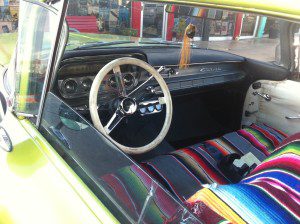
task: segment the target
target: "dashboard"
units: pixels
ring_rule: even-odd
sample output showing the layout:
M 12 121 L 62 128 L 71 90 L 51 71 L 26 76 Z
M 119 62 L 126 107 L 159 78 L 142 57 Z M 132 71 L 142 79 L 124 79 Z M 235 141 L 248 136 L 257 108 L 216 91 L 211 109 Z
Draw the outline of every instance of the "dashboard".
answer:
M 162 69 L 160 73 L 165 80 L 172 94 L 192 91 L 196 89 L 201 89 L 216 85 L 244 80 L 246 75 L 240 67 L 245 58 L 224 52 L 197 48 L 192 50 L 191 63 L 187 69 L 181 70 L 178 67 L 180 48 L 158 48 L 153 47 L 149 48 L 135 47 L 137 48 L 123 48 L 83 50 L 72 51 L 66 52 L 59 69 L 56 82 L 56 91 L 60 96 L 78 111 L 88 111 L 88 97 L 91 86 L 95 77 L 102 67 L 114 59 L 124 57 L 134 57 L 145 61 L 157 69 Z M 132 90 L 147 79 L 149 74 L 137 66 L 129 65 L 120 67 L 124 80 L 124 84 L 127 92 Z M 117 96 L 117 89 L 116 80 L 112 71 L 105 78 L 100 87 L 98 98 L 104 104 Z M 147 86 L 151 87 L 155 86 L 154 82 L 149 82 Z
M 80 97 L 88 95 L 94 79 L 96 75 L 105 64 L 99 63 L 84 63 L 77 65 L 69 65 L 64 67 L 60 70 L 61 76 L 58 82 L 59 89 L 60 93 L 64 98 L 69 99 Z M 121 70 L 123 77 L 126 90 L 129 91 L 133 89 L 137 86 L 138 82 L 141 78 L 141 74 L 138 67 L 129 65 Z M 104 79 L 100 87 L 100 93 L 114 93 L 117 87 L 116 78 L 114 74 L 111 71 Z

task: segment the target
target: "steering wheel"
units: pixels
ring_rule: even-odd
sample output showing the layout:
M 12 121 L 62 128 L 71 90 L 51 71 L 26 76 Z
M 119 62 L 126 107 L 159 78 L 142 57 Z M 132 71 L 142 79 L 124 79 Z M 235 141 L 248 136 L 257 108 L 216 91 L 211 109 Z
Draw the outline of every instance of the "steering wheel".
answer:
M 169 130 L 172 118 L 172 113 L 173 111 L 171 95 L 167 85 L 161 75 L 149 64 L 139 59 L 127 57 L 116 59 L 107 64 L 99 71 L 92 84 L 89 97 L 89 108 L 92 121 L 96 129 L 97 129 L 114 143 L 122 150 L 126 153 L 131 154 L 141 154 L 150 151 L 160 144 L 165 137 Z M 165 117 L 163 126 L 159 134 L 149 143 L 140 147 L 128 147 L 114 140 L 110 135 L 111 131 L 118 125 L 123 118 L 131 116 L 138 111 L 138 106 L 143 102 L 137 102 L 139 98 L 134 96 L 143 88 L 145 88 L 148 82 L 155 79 L 162 90 L 163 97 L 158 97 L 157 102 L 165 105 L 166 109 Z M 108 124 L 103 125 L 98 114 L 98 93 L 101 84 L 110 71 L 113 71 L 115 78 L 118 95 L 115 100 L 117 104 L 115 111 L 107 123 Z M 124 79 L 120 67 L 123 65 L 134 65 L 140 67 L 151 75 L 143 82 L 135 87 L 130 93 L 126 93 L 126 89 L 124 83 Z

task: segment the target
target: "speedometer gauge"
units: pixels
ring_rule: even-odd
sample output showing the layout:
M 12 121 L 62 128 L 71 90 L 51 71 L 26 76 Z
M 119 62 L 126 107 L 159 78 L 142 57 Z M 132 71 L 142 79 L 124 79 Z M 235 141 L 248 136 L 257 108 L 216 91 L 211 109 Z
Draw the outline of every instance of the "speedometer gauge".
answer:
M 126 73 L 123 77 L 124 84 L 126 89 L 129 89 L 133 87 L 135 82 L 135 79 L 133 75 L 129 73 L 127 75 Z M 115 75 L 113 75 L 109 78 L 108 82 L 109 86 L 113 88 L 116 88 L 117 86 L 117 84 Z
M 130 74 L 125 74 L 123 79 L 124 81 L 125 87 L 128 88 L 132 87 L 134 85 L 135 79 L 133 75 L 129 73 Z
M 112 88 L 116 88 L 117 87 L 116 78 L 114 75 L 110 77 L 108 81 L 109 86 L 114 87 Z
M 77 82 L 75 80 L 69 79 L 71 80 L 66 80 L 63 86 L 63 90 L 67 93 L 69 94 L 74 93 L 76 92 L 77 88 Z
M 91 87 L 93 82 L 91 79 L 87 78 L 83 80 L 81 84 L 82 84 L 82 88 L 86 91 L 90 90 Z

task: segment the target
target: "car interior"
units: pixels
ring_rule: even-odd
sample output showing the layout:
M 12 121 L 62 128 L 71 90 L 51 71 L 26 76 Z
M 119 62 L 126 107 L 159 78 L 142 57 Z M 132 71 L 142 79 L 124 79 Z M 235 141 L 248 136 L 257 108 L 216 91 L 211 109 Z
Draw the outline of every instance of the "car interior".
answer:
M 221 185 L 238 183 L 254 170 L 291 136 L 300 131 L 299 126 L 293 116 L 300 110 L 299 91 L 300 83 L 289 80 L 293 75 L 287 67 L 271 62 L 263 62 L 223 51 L 204 48 L 196 46 L 191 47 L 190 61 L 185 68 L 180 68 L 179 61 L 182 50 L 181 45 L 158 43 L 135 46 L 101 47 L 92 47 L 88 45 L 65 51 L 58 68 L 51 92 L 72 108 L 74 112 L 86 120 L 89 126 L 94 126 L 103 134 L 105 130 L 109 140 L 114 139 L 113 144 L 134 148 L 143 147 L 159 137 L 168 116 L 171 120 L 164 137 L 155 142 L 155 147 L 136 153 L 123 150 L 136 166 L 140 167 L 178 200 L 184 203 L 204 185 L 216 183 Z M 113 180 L 129 166 L 120 163 L 116 174 L 103 172 L 99 175 L 116 194 L 121 194 Z M 171 97 L 172 114 L 167 109 L 168 105 L 165 95 L 164 85 L 160 84 L 156 74 L 163 78 Z M 91 103 L 96 109 L 100 125 L 99 129 L 91 112 Z M 291 46 L 291 39 L 282 34 L 281 46 Z M 146 62 L 156 72 L 150 73 L 142 62 Z M 52 129 L 53 134 L 63 141 L 62 134 Z M 115 114 L 120 109 L 122 117 L 118 121 L 111 119 L 121 114 Z M 60 115 L 66 119 L 71 119 L 69 113 Z M 90 99 L 93 90 L 97 100 Z M 288 22 L 285 30 L 292 27 Z
M 178 55 L 180 55 L 180 46 L 173 47 L 160 45 L 148 47 L 133 47 L 106 49 L 95 49 L 66 51 L 61 62 L 53 92 L 90 121 L 88 98 L 93 79 L 102 67 L 113 60 L 124 57 L 132 57 L 145 61 L 156 69 L 164 66 L 164 70 L 160 73 L 167 84 L 172 96 L 173 106 L 173 114 L 172 123 L 167 135 L 162 144 L 155 149 L 146 154 L 134 156 L 137 161 L 148 160 L 158 155 L 174 151 L 178 149 L 196 144 L 206 140 L 215 138 L 240 129 L 243 117 L 250 117 L 255 114 L 251 111 L 244 111 L 244 103 L 249 87 L 252 86 L 252 93 L 263 89 L 261 80 L 271 80 L 276 81 L 285 80 L 291 73 L 283 67 L 274 64 L 264 63 L 225 52 L 199 48 L 192 48 L 191 64 L 188 68 L 182 71 L 178 69 Z M 113 132 L 115 138 L 132 146 L 148 141 L 159 132 L 165 115 L 163 109 L 156 109 L 161 107 L 155 103 L 139 109 L 138 113 L 139 119 L 135 117 L 128 117 L 129 121 L 120 123 Z M 113 74 L 108 74 L 101 87 L 104 91 L 98 94 L 103 103 L 99 105 L 99 109 L 103 114 L 104 123 L 109 117 L 110 107 L 106 103 L 113 100 L 117 88 Z M 147 79 L 141 68 L 129 65 L 121 68 L 125 81 L 126 91 L 130 92 L 135 87 Z M 150 82 L 144 89 L 150 100 L 152 96 L 151 89 L 158 87 L 154 82 Z M 154 95 L 162 94 L 157 89 Z M 256 95 L 257 101 L 262 97 Z

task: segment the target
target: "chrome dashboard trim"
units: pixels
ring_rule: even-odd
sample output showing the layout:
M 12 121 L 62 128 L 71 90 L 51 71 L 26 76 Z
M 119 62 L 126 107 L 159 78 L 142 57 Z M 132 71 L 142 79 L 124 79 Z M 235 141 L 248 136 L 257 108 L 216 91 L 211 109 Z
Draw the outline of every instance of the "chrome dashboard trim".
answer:
M 232 63 L 240 63 L 243 61 L 221 61 L 219 62 L 208 62 L 192 63 L 188 64 L 189 66 L 196 65 L 204 65 L 217 64 Z M 166 67 L 179 67 L 178 63 L 177 65 L 163 65 Z M 160 66 L 152 66 L 155 68 L 159 68 L 162 66 L 158 65 Z

